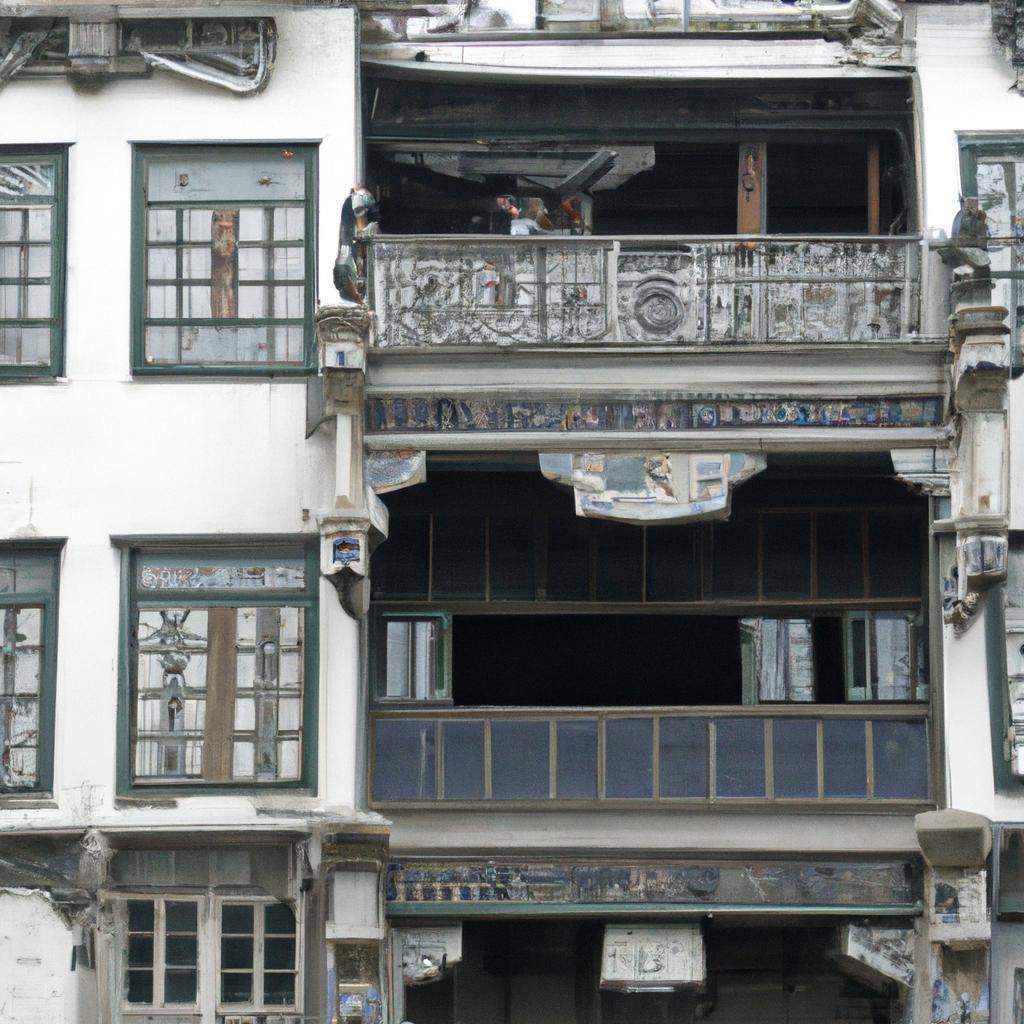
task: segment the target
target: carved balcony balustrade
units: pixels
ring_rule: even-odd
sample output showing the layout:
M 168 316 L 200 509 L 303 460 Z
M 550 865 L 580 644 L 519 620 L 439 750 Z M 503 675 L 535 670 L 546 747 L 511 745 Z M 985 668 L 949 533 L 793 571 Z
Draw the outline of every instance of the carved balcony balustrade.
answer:
M 909 237 L 645 237 L 449 236 L 378 236 L 368 242 L 369 297 L 377 316 L 377 348 L 508 346 L 537 347 L 628 345 L 691 348 L 714 346 L 815 344 L 891 344 L 916 338 L 919 320 L 920 245 Z
M 458 708 L 377 711 L 371 715 L 371 800 L 377 804 L 507 806 L 512 801 L 534 804 L 571 801 L 607 806 L 624 801 L 652 805 L 719 805 L 761 803 L 822 807 L 855 805 L 892 806 L 927 803 L 932 799 L 926 704 L 865 705 L 792 705 L 688 708 Z

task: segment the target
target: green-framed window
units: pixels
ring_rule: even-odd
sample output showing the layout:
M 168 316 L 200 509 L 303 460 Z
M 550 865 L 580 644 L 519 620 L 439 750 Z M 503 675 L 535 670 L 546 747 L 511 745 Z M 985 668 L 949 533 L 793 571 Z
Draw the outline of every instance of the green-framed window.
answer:
M 128 787 L 219 788 L 314 785 L 317 730 L 316 667 L 317 560 L 314 549 L 296 546 L 270 549 L 150 549 L 129 551 L 127 565 L 129 650 L 126 660 L 127 694 L 122 708 L 129 741 L 122 755 L 122 778 Z
M 52 788 L 52 752 L 53 748 L 59 552 L 58 547 L 32 548 L 17 546 L 0 546 L 0 795 L 46 792 Z
M 444 611 L 412 612 L 389 612 L 377 613 L 374 623 L 374 636 L 380 638 L 374 645 L 374 660 L 375 696 L 380 702 L 395 703 L 414 701 L 451 702 L 450 676 L 451 656 L 451 616 Z
M 1014 377 L 1024 371 L 1024 133 L 992 134 L 964 132 L 959 134 L 961 190 L 965 197 L 977 199 L 979 208 L 986 214 L 991 256 L 991 276 L 996 285 L 992 299 L 993 304 L 1005 306 L 1009 311 L 1011 358 Z
M 34 149 L 0 147 L 0 378 L 56 376 L 63 372 L 63 329 L 67 159 L 67 147 L 49 147 Z
M 133 245 L 133 369 L 135 373 L 303 373 L 313 368 L 312 317 L 315 299 L 316 208 L 317 204 L 316 147 L 293 145 L 136 146 L 135 147 Z

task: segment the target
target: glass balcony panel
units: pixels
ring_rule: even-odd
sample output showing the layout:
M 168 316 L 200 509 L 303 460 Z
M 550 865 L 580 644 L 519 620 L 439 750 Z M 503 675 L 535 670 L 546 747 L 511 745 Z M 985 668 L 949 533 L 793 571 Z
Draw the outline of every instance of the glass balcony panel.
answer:
M 605 797 L 610 798 L 650 799 L 653 795 L 653 718 L 637 719 L 608 719 L 605 724 Z
M 592 719 L 560 720 L 557 724 L 557 799 L 597 799 L 597 721 Z
M 547 800 L 550 795 L 550 730 L 548 721 L 496 719 L 492 723 L 492 795 L 496 800 Z
M 927 730 L 925 721 L 890 721 L 873 722 L 874 797 L 879 799 L 927 800 L 929 791 Z
M 817 773 L 817 722 L 813 719 L 778 719 L 773 722 L 773 766 L 774 794 L 777 799 L 816 798 L 818 794 Z
M 826 798 L 861 799 L 867 797 L 867 775 L 864 731 L 866 723 L 862 720 L 826 720 L 823 724 L 824 792 Z
M 470 800 L 483 798 L 485 794 L 484 773 L 484 722 L 480 720 L 458 720 L 443 722 L 443 762 L 445 799 L 455 800 L 464 799 Z
M 765 798 L 764 743 L 764 722 L 758 718 L 715 719 L 716 739 L 715 755 L 716 775 L 716 793 L 718 797 L 733 798 Z
M 707 720 L 681 717 L 665 717 L 660 720 L 659 739 L 660 785 L 659 790 L 661 798 L 706 799 L 708 794 L 708 739 Z
M 436 777 L 435 722 L 431 720 L 387 720 L 376 721 L 374 764 L 374 798 L 378 800 L 436 800 Z

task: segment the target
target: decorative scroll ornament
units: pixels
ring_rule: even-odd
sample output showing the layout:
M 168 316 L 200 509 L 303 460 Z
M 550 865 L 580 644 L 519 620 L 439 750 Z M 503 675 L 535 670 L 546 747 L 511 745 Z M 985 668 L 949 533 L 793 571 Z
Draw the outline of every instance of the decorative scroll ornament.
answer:
M 722 454 L 639 452 L 635 453 L 540 453 L 540 466 L 545 478 L 574 488 L 577 516 L 637 523 L 691 521 L 728 518 L 731 508 L 731 490 L 766 467 L 765 457 L 760 454 L 736 452 Z

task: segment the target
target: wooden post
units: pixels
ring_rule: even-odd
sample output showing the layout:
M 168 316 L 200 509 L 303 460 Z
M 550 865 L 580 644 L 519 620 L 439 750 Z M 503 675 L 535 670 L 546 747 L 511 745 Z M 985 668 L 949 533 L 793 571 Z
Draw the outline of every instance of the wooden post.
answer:
M 216 318 L 234 318 L 238 316 L 238 236 L 239 210 L 222 209 L 212 211 L 211 240 L 211 317 Z
M 207 697 L 203 751 L 203 779 L 212 782 L 228 782 L 233 778 L 233 745 L 237 660 L 236 638 L 237 634 L 237 608 L 208 608 Z
M 754 143 L 740 145 L 737 193 L 737 234 L 760 234 L 764 232 L 764 206 L 765 194 L 764 187 L 765 153 L 766 147 L 764 143 Z
M 867 232 L 872 235 L 880 234 L 880 153 L 877 141 L 868 142 L 867 163 Z

